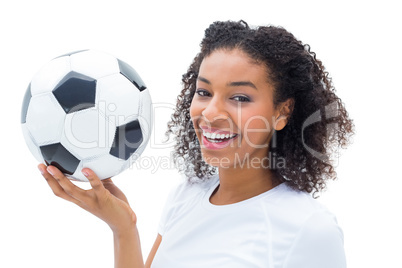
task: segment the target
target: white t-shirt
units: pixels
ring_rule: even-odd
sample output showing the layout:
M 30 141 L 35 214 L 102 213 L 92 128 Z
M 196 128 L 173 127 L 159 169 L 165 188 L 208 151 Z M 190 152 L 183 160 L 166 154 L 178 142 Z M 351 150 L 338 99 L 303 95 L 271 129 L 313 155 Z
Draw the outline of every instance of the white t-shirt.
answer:
M 162 240 L 151 267 L 156 268 L 263 268 L 342 268 L 346 266 L 342 231 L 338 225 L 335 216 L 307 193 L 293 190 L 285 183 L 257 196 L 235 204 L 218 206 L 210 203 L 209 198 L 220 182 L 217 175 L 206 182 L 194 184 L 183 183 L 171 192 L 165 207 L 158 230 Z

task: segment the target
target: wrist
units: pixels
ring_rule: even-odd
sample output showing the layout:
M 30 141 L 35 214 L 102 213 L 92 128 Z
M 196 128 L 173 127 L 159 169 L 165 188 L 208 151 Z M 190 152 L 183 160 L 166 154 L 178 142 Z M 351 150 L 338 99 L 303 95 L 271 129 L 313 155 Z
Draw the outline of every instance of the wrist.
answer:
M 136 222 L 130 222 L 128 223 L 123 225 L 117 226 L 110 226 L 111 229 L 115 238 L 119 238 L 124 237 L 131 236 L 136 233 L 137 233 L 137 229 Z
M 133 211 L 129 211 L 132 212 L 121 217 L 115 217 L 113 221 L 107 223 L 113 232 L 114 233 L 118 234 L 120 233 L 124 233 L 130 230 L 136 229 L 137 219 L 136 215 Z
M 141 249 L 140 239 L 138 231 L 136 225 L 129 228 L 117 229 L 113 231 L 113 235 L 115 255 L 115 267 L 136 267 L 143 268 L 144 264 Z

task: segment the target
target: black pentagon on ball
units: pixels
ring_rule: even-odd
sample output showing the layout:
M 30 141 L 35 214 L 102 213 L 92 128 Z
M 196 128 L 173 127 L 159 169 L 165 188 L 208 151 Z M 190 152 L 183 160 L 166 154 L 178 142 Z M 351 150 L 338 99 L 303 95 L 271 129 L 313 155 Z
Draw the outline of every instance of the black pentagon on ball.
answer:
M 70 113 L 96 106 L 95 105 L 96 89 L 96 80 L 92 78 L 76 72 L 72 71 L 67 74 L 57 85 L 53 90 L 53 93 L 59 103 L 66 113 Z
M 21 115 L 21 122 L 22 124 L 26 122 L 27 113 L 29 104 L 32 97 L 31 89 L 31 85 L 30 83 L 25 93 L 23 100 Z
M 125 62 L 121 60 L 117 59 L 118 61 L 120 72 L 123 75 L 131 82 L 141 91 L 145 90 L 146 89 L 146 85 L 145 84 L 142 80 L 140 76 L 138 74 L 130 65 Z
M 125 160 L 129 159 L 131 155 L 135 152 L 142 143 L 143 139 L 141 128 L 138 119 L 117 127 L 116 130 L 114 140 L 111 149 L 109 153 L 114 156 Z
M 56 167 L 61 171 L 66 174 L 73 175 L 80 162 L 80 160 L 73 155 L 60 143 L 56 143 L 47 145 L 40 146 L 40 150 L 45 161 L 47 165 L 52 165 Z

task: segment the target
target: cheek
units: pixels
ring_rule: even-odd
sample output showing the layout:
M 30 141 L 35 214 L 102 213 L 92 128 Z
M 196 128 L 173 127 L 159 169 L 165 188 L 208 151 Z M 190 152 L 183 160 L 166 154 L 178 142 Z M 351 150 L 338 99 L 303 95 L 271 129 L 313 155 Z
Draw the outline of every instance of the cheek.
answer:
M 196 128 L 199 126 L 197 126 L 199 121 L 202 117 L 203 105 L 198 101 L 193 99 L 193 100 L 190 106 L 189 113 L 190 111 L 191 122 L 192 122 L 194 127 Z
M 263 112 L 259 114 L 254 112 L 250 113 L 244 112 L 241 121 L 242 134 L 244 139 L 249 145 L 253 145 L 266 144 L 270 137 L 273 129 L 272 122 L 273 124 L 272 118 L 272 114 L 267 112 L 263 113 Z

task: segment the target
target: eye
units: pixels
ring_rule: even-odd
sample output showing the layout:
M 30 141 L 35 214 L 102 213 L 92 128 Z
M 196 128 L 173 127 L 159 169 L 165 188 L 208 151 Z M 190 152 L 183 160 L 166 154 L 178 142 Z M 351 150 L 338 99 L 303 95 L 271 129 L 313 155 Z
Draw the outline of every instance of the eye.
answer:
M 240 96 L 235 96 L 230 99 L 240 102 L 249 102 L 251 101 L 250 98 L 249 98 L 245 96 L 239 95 Z
M 207 90 L 203 89 L 197 89 L 196 92 L 197 95 L 204 97 L 211 96 L 211 95 Z

